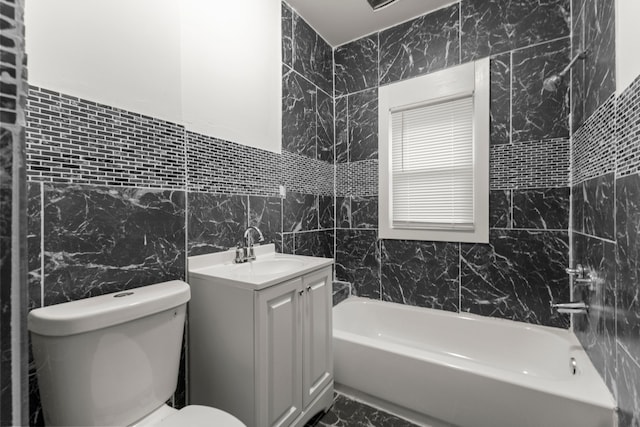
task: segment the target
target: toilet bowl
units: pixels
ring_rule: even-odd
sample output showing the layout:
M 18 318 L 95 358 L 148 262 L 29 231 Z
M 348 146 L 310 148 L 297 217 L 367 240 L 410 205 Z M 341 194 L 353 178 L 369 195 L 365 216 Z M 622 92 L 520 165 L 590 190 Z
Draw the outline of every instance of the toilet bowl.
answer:
M 211 407 L 191 405 L 178 410 L 165 405 L 175 392 L 179 370 L 186 306 L 190 298 L 190 286 L 183 281 L 170 281 L 126 291 L 35 309 L 28 314 L 28 322 L 46 426 L 62 426 L 203 427 L 247 427 L 233 415 Z

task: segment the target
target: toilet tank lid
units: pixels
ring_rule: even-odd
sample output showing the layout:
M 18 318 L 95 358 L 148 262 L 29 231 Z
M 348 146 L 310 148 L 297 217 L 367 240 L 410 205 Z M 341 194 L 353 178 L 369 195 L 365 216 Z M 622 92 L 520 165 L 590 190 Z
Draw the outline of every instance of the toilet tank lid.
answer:
M 72 335 L 95 330 L 123 323 L 177 307 L 188 302 L 190 298 L 190 288 L 188 284 L 179 280 L 175 280 L 123 291 L 45 307 L 32 310 L 28 316 L 28 329 L 34 333 L 46 336 L 59 336 Z

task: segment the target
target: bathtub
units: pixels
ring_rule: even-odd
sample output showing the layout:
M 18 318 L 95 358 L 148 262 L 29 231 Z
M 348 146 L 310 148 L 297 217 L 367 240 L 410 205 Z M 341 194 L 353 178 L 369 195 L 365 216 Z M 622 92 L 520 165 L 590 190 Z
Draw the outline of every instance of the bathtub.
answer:
M 339 391 L 398 414 L 420 424 L 435 426 L 488 427 L 609 427 L 617 425 L 614 400 L 573 333 L 555 328 L 537 326 L 468 314 L 460 314 L 352 297 L 333 307 L 335 380 Z

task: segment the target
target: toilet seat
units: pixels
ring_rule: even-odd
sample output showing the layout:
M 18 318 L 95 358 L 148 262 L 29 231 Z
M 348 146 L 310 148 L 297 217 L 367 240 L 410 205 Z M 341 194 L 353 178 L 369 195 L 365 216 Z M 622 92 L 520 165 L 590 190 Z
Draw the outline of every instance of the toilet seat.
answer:
M 169 416 L 154 426 L 159 427 L 246 427 L 246 425 L 232 415 L 216 408 L 198 405 L 189 405 Z

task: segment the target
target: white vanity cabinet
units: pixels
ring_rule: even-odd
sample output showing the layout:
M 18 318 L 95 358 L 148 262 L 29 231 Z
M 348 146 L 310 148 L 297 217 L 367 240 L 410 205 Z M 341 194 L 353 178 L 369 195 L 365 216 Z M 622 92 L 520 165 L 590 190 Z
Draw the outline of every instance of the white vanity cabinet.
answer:
M 191 301 L 189 305 L 189 379 L 190 403 L 212 406 L 230 412 L 250 427 L 302 426 L 318 412 L 329 407 L 333 399 L 332 309 L 332 259 L 302 257 L 319 263 L 303 270 L 302 274 L 292 277 L 290 273 L 281 281 L 254 286 L 227 281 L 190 269 Z

